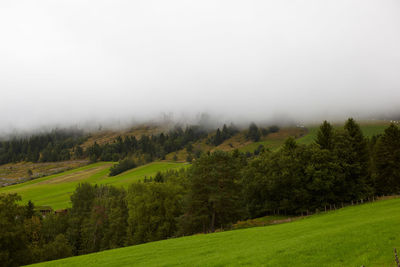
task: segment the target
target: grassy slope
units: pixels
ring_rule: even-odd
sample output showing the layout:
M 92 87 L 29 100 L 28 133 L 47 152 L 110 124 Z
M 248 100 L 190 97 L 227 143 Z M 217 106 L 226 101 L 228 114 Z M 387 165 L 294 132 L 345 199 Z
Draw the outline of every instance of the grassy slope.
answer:
M 374 123 L 368 122 L 361 122 L 360 124 L 361 130 L 362 130 L 365 137 L 371 137 L 374 135 L 383 133 L 385 129 L 389 126 L 389 123 L 379 122 Z M 310 126 L 309 128 L 308 126 L 309 133 L 303 137 L 299 138 L 297 141 L 302 144 L 308 144 L 312 143 L 315 139 L 316 138 L 319 127 L 320 126 Z M 344 125 L 334 125 L 335 130 L 336 129 L 342 129 Z
M 27 178 L 28 176 L 27 171 L 30 170 L 32 171 L 32 176 L 35 177 L 49 175 L 86 165 L 89 162 L 86 160 L 72 160 L 70 161 L 53 162 L 39 163 L 25 162 L 11 163 L 0 165 L 0 186 L 2 182 L 14 182 L 20 179 Z
M 316 215 L 290 223 L 203 235 L 198 235 L 149 243 L 141 245 L 107 251 L 40 264 L 39 266 L 183 266 L 243 266 L 247 265 L 264 266 L 394 266 L 393 247 L 400 248 L 400 199 L 391 199 L 342 209 L 324 214 Z
M 283 127 L 279 132 L 270 134 L 263 138 L 258 142 L 253 142 L 246 139 L 244 130 L 231 138 L 225 141 L 220 145 L 216 147 L 207 144 L 205 139 L 195 143 L 193 147 L 198 150 L 205 151 L 213 151 L 217 150 L 230 151 L 237 148 L 241 152 L 253 152 L 261 145 L 273 151 L 279 149 L 284 143 L 289 136 L 296 138 L 299 143 L 304 144 L 311 144 L 315 139 L 318 131 L 319 125 L 313 125 L 306 128 L 296 127 Z M 363 132 L 366 137 L 370 137 L 373 135 L 381 133 L 388 127 L 389 123 L 380 121 L 361 122 L 360 125 Z M 178 161 L 185 161 L 188 154 L 185 148 L 176 152 L 175 151 L 165 156 L 167 160 L 173 160 L 174 155 L 176 155 Z M 333 126 L 337 129 L 341 129 L 344 124 L 337 124 Z
M 134 136 L 138 139 L 140 139 L 142 135 L 147 135 L 158 134 L 167 131 L 168 127 L 165 125 L 155 125 L 151 124 L 145 125 L 139 125 L 132 127 L 128 129 L 105 130 L 101 130 L 97 132 L 93 132 L 85 142 L 80 147 L 86 148 L 92 145 L 96 142 L 97 144 L 101 145 L 112 142 L 119 136 L 123 137 L 128 136 Z
M 276 150 L 284 144 L 285 140 L 289 137 L 291 137 L 298 138 L 307 134 L 307 129 L 298 127 L 287 127 L 286 128 L 282 128 L 279 132 L 270 134 L 265 137 L 261 141 L 257 142 L 253 142 L 247 145 L 240 148 L 239 147 L 239 151 L 244 152 L 253 152 L 261 145 L 273 151 Z
M 113 164 L 109 162 L 99 162 L 62 173 L 37 179 L 27 182 L 11 186 L 0 188 L 0 193 L 17 193 L 21 195 L 24 203 L 31 199 L 37 205 L 51 206 L 53 209 L 65 208 L 70 205 L 69 197 L 79 183 L 84 182 L 88 182 L 94 184 L 109 184 L 117 186 L 127 186 L 131 183 L 144 178 L 144 176 L 154 176 L 159 171 L 164 171 L 170 169 L 180 168 L 184 164 L 164 162 L 154 162 L 128 171 L 113 177 L 108 177 L 109 169 Z

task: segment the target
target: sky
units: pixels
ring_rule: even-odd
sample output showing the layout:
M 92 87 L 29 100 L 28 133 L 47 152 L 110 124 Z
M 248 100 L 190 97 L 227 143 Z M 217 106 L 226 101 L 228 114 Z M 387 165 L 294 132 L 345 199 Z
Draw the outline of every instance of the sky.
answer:
M 96 0 L 36 1 L 2 0 L 0 6 L 0 133 L 15 129 L 26 129 L 55 124 L 62 125 L 112 121 L 137 121 L 161 117 L 167 114 L 175 118 L 193 118 L 204 112 L 222 120 L 264 120 L 289 118 L 299 121 L 371 117 L 381 114 L 400 114 L 400 0 L 208 0 L 196 1 L 186 0 L 102 1 Z

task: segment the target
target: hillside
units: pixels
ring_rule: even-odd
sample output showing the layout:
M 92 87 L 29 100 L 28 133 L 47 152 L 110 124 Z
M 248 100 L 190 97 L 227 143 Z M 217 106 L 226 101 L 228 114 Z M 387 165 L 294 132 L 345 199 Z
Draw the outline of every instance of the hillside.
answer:
M 400 248 L 400 199 L 392 199 L 356 206 L 351 206 L 339 210 L 312 216 L 291 223 L 223 232 L 204 235 L 198 235 L 167 240 L 64 259 L 52 262 L 42 263 L 34 266 L 172 266 L 242 266 L 246 265 L 263 266 L 393 266 L 394 260 L 393 251 L 394 247 Z
M 75 189 L 78 184 L 84 182 L 88 182 L 92 184 L 106 184 L 118 186 L 127 186 L 131 183 L 150 176 L 154 176 L 159 171 L 163 171 L 180 168 L 185 165 L 181 163 L 159 162 L 155 162 L 133 169 L 112 177 L 108 177 L 109 169 L 114 163 L 109 162 L 99 162 L 61 173 L 40 178 L 16 185 L 0 188 L 0 193 L 17 193 L 21 195 L 24 203 L 29 200 L 33 201 L 36 205 L 50 206 L 55 209 L 65 208 L 69 206 L 70 201 L 69 197 Z
M 365 137 L 371 137 L 374 135 L 380 134 L 384 132 L 384 131 L 390 124 L 389 122 L 381 121 L 373 122 L 367 121 L 365 122 L 360 122 L 360 127 Z M 316 139 L 319 127 L 319 125 L 311 125 L 307 127 L 308 129 L 308 134 L 298 139 L 297 141 L 302 144 L 310 144 Z M 343 128 L 343 124 L 333 124 L 334 129 L 338 130 L 342 128 Z
M 234 149 L 238 149 L 242 152 L 253 152 L 261 145 L 271 150 L 278 150 L 289 136 L 296 138 L 299 143 L 304 144 L 311 144 L 315 139 L 318 131 L 319 125 L 311 125 L 306 127 L 283 127 L 277 132 L 262 136 L 260 141 L 254 142 L 246 138 L 246 130 L 242 130 L 216 147 L 207 143 L 207 139 L 213 136 L 215 132 L 208 133 L 208 137 L 198 140 L 192 144 L 192 152 L 189 153 L 186 148 L 168 154 L 164 157 L 168 161 L 174 161 L 183 162 L 187 161 L 189 154 L 193 156 L 201 152 L 221 150 L 224 151 L 230 151 Z M 25 162 L 11 163 L 0 165 L 0 186 L 23 182 L 29 179 L 28 170 L 32 171 L 31 177 L 35 178 L 53 174 L 79 167 L 87 164 L 88 160 L 72 160 L 68 161 L 36 163 Z M 166 126 L 159 126 L 151 125 L 147 126 L 141 125 L 126 130 L 100 131 L 92 133 L 81 146 L 85 149 L 94 144 L 94 142 L 100 144 L 113 143 L 118 136 L 134 136 L 139 138 L 143 135 L 157 134 L 166 129 Z M 361 122 L 360 126 L 365 136 L 370 137 L 376 134 L 381 134 L 390 123 L 382 121 L 366 122 Z M 333 124 L 336 129 L 342 128 L 344 124 Z
M 68 170 L 76 168 L 87 164 L 89 162 L 86 160 L 72 160 L 70 161 L 53 162 L 39 163 L 25 162 L 11 163 L 0 165 L 0 186 L 5 186 L 10 185 L 15 183 L 19 183 L 30 179 L 31 178 L 36 178 L 49 175 L 59 173 Z M 32 172 L 29 175 L 29 169 Z
M 237 149 L 241 152 L 253 152 L 261 145 L 270 150 L 276 150 L 280 148 L 288 137 L 293 137 L 301 144 L 310 144 L 315 140 L 320 125 L 310 125 L 306 127 L 284 127 L 275 133 L 271 133 L 266 136 L 261 137 L 261 141 L 254 142 L 246 138 L 246 130 L 241 131 L 232 137 L 226 140 L 221 144 L 215 147 L 206 143 L 206 139 L 201 140 L 193 144 L 193 150 L 203 151 L 214 151 L 219 150 L 226 151 L 230 151 Z M 383 133 L 390 123 L 383 121 L 366 121 L 364 122 L 360 122 L 361 129 L 366 137 L 371 137 L 374 135 Z M 175 155 L 178 161 L 186 161 L 189 152 L 185 149 L 165 155 L 167 160 L 173 160 Z M 343 128 L 343 124 L 333 124 L 335 129 L 339 129 Z M 211 137 L 214 133 L 214 132 L 208 135 Z
M 143 135 L 155 135 L 167 130 L 168 128 L 165 124 L 164 126 L 160 125 L 154 125 L 151 124 L 147 125 L 140 125 L 132 127 L 128 129 L 120 130 L 100 130 L 96 132 L 92 132 L 88 138 L 81 146 L 82 148 L 86 148 L 92 145 L 96 142 L 97 144 L 101 145 L 112 142 L 119 136 L 123 137 L 128 136 L 134 136 L 138 139 Z

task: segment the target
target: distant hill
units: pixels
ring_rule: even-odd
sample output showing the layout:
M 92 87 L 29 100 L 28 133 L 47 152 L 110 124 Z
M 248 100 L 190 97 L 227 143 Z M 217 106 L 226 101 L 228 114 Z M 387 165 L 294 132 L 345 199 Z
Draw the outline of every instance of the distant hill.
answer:
M 233 136 L 223 141 L 220 145 L 216 146 L 212 145 L 209 141 L 215 134 L 215 130 L 209 132 L 207 136 L 191 143 L 192 151 L 190 152 L 185 148 L 166 154 L 164 160 L 168 161 L 185 162 L 190 158 L 194 158 L 201 153 L 218 150 L 229 151 L 237 149 L 242 152 L 249 153 L 253 153 L 262 146 L 267 149 L 274 150 L 279 149 L 288 137 L 294 137 L 301 144 L 310 144 L 315 140 L 318 130 L 319 125 L 304 126 L 293 127 L 282 127 L 278 132 L 270 133 L 265 136 L 261 136 L 260 140 L 255 142 L 246 138 L 247 129 L 241 129 Z M 11 163 L 0 165 L 0 185 L 7 185 L 25 181 L 31 177 L 35 178 L 48 175 L 78 167 L 88 163 L 88 156 L 82 155 L 86 158 L 66 161 L 38 163 L 25 162 Z M 160 125 L 141 125 L 123 130 L 107 130 L 95 131 L 88 136 L 80 146 L 84 151 L 89 148 L 95 143 L 102 145 L 111 144 L 115 143 L 118 137 L 134 137 L 138 140 L 143 136 L 159 135 L 161 133 L 167 133 L 170 128 Z M 386 121 L 366 121 L 360 123 L 361 129 L 366 137 L 370 137 L 377 134 L 383 133 L 384 129 L 390 124 Z M 334 127 L 339 130 L 344 126 L 341 124 L 334 124 Z M 29 170 L 33 171 L 31 175 L 28 174 Z M 73 149 L 70 149 L 72 154 L 74 154 Z M 160 157 L 153 160 L 160 160 Z
M 113 177 L 109 177 L 109 168 L 114 164 L 111 162 L 99 162 L 57 174 L 32 180 L 24 183 L 0 188 L 0 193 L 17 193 L 22 196 L 23 204 L 30 200 L 39 206 L 49 206 L 55 209 L 66 208 L 70 206 L 70 196 L 78 184 L 84 182 L 88 182 L 94 184 L 106 184 L 126 187 L 133 182 L 143 180 L 145 176 L 149 177 L 155 175 L 158 171 L 162 172 L 167 170 L 181 168 L 185 166 L 183 163 L 159 162 L 154 162 L 125 172 Z

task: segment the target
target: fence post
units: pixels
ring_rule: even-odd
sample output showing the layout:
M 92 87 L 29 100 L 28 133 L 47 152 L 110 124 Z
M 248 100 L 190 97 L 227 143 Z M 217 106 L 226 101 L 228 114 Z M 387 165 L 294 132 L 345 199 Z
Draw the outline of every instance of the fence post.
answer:
M 400 263 L 398 257 L 396 248 L 394 248 L 395 259 L 397 266 L 398 267 L 400 267 Z

